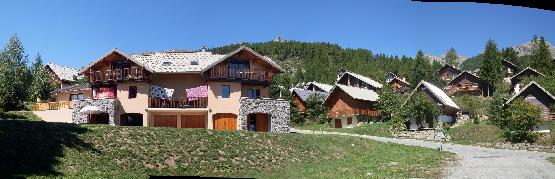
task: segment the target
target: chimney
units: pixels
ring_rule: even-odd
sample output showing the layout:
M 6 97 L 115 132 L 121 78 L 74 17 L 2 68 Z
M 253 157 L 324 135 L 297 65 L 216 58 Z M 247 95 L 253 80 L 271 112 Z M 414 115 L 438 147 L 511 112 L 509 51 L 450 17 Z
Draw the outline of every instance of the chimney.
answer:
M 340 68 L 337 73 L 337 79 L 338 81 L 340 77 L 344 75 L 343 74 L 348 70 L 346 70 L 342 68 Z
M 201 52 L 205 52 L 206 50 L 206 46 L 202 46 L 201 51 Z

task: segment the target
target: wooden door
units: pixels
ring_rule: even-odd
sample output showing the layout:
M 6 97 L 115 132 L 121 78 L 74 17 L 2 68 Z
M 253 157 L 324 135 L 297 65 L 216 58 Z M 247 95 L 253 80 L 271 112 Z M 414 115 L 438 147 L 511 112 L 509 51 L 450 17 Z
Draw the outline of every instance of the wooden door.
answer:
M 263 113 L 257 113 L 256 115 L 255 113 L 256 127 L 256 131 L 264 132 L 268 132 L 268 124 L 269 120 L 268 119 L 268 115 Z
M 341 119 L 335 119 L 335 128 L 342 128 Z
M 216 130 L 236 130 L 237 128 L 237 115 L 229 113 L 220 113 L 218 114 L 214 114 L 213 119 L 213 129 Z
M 166 127 L 177 128 L 177 115 L 155 115 L 153 116 L 154 124 L 153 126 L 158 127 Z
M 206 115 L 181 115 L 181 128 L 206 128 Z

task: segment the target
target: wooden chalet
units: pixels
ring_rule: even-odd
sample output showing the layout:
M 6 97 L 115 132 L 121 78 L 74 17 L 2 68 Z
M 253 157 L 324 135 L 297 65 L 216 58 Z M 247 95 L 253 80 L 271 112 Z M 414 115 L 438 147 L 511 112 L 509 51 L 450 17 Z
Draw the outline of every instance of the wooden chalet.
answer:
M 306 109 L 307 101 L 308 100 L 310 96 L 315 95 L 320 95 L 318 96 L 320 97 L 316 98 L 322 102 L 329 96 L 329 93 L 325 92 L 316 91 L 306 90 L 296 88 L 292 90 L 292 92 L 293 102 L 297 108 L 299 112 L 304 113 Z
M 502 70 L 504 77 L 504 81 L 506 82 L 510 82 L 510 78 L 517 72 L 518 68 L 516 65 L 507 60 L 503 59 L 502 62 Z
M 347 86 L 342 84 L 336 84 L 332 90 L 328 97 L 323 104 L 329 108 L 328 117 L 332 118 L 331 127 L 338 128 L 352 127 L 356 125 L 364 116 L 372 118 L 376 118 L 380 116 L 380 111 L 377 109 L 378 95 L 375 91 L 364 88 L 360 88 L 351 86 Z
M 432 84 L 425 81 L 421 81 L 416 87 L 410 95 L 405 102 L 405 105 L 415 92 L 422 92 L 435 104 L 441 109 L 441 115 L 430 118 L 424 119 L 420 119 L 412 118 L 407 121 L 407 128 L 411 130 L 428 129 L 433 129 L 439 120 L 449 123 L 456 123 L 457 113 L 461 110 L 448 95 L 444 91 Z
M 452 79 L 461 73 L 462 73 L 460 70 L 450 65 L 446 64 L 437 71 L 439 72 L 437 72 L 441 79 L 445 81 L 448 81 Z
M 479 78 L 479 77 L 467 71 L 464 71 L 458 75 L 449 82 L 447 87 L 448 91 L 449 94 L 455 96 L 467 95 L 478 96 L 486 96 L 486 91 L 482 88 L 485 86 L 483 82 Z
M 314 81 L 315 82 L 310 82 L 306 84 L 304 88 L 305 90 L 316 91 L 322 92 L 329 93 L 333 87 L 332 85 L 325 84 L 316 82 Z
M 521 82 L 525 77 L 529 77 L 546 76 L 534 69 L 532 68 L 528 67 L 514 75 L 510 80 L 511 82 L 513 93 L 518 93 L 516 92 L 520 91 L 522 85 Z
M 399 77 L 395 77 L 388 82 L 388 83 L 393 90 L 394 91 L 398 93 L 402 94 L 410 90 L 409 86 L 410 84 L 403 79 L 397 78 Z
M 555 104 L 555 96 L 554 96 L 534 81 L 532 81 L 521 90 L 514 94 L 506 103 L 506 105 L 510 105 L 517 98 L 522 98 L 526 101 L 540 108 L 542 112 L 541 115 L 543 123 L 534 129 L 540 132 L 549 132 L 551 127 L 551 123 L 555 120 L 555 112 L 549 110 L 549 107 Z

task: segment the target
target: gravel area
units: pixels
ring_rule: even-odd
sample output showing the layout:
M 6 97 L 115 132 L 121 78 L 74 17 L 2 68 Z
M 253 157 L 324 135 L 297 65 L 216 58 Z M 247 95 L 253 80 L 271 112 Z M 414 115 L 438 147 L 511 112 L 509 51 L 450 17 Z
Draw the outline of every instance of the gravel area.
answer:
M 555 153 L 549 153 L 530 151 L 517 150 L 497 149 L 455 144 L 443 144 L 443 150 L 456 153 L 460 160 L 458 164 L 448 168 L 447 174 L 446 178 L 533 178 L 555 178 L 555 166 L 546 160 L 547 157 L 555 157 Z M 364 138 L 384 142 L 388 142 L 406 145 L 417 146 L 436 149 L 440 146 L 438 142 L 426 141 L 411 139 L 401 139 L 362 135 L 342 133 L 333 132 L 311 131 L 305 130 L 291 129 L 291 132 L 307 134 L 323 134 L 344 135 Z

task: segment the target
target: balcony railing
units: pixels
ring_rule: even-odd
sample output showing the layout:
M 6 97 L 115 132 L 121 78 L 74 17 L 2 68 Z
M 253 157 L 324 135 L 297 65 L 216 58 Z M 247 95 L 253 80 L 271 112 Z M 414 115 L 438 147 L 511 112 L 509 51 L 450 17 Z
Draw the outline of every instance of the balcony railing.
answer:
M 337 111 L 331 112 L 331 111 L 327 114 L 332 117 L 349 116 L 357 115 L 372 116 L 380 116 L 382 112 L 376 109 L 360 109 L 354 108 L 352 109 L 348 109 Z
M 208 101 L 207 97 L 193 98 L 184 97 L 176 98 L 162 98 L 150 97 L 149 100 L 149 108 L 206 108 L 207 106 Z
M 211 69 L 211 70 L 209 74 L 209 78 L 223 78 L 242 79 L 246 80 L 265 81 L 271 81 L 272 77 L 273 77 L 274 73 L 268 71 L 262 70 L 254 70 L 247 68 L 241 69 L 243 68 L 228 68 L 224 66 L 216 66 Z
M 73 109 L 73 102 L 71 101 L 59 101 L 57 102 L 50 102 L 36 103 L 32 106 L 32 110 L 37 111 L 51 110 L 68 109 Z
M 90 70 L 89 73 L 89 79 L 91 83 L 98 82 L 118 81 L 119 80 L 139 80 L 146 79 L 149 77 L 142 72 L 144 71 L 142 67 L 131 67 L 129 68 L 125 68 L 106 70 Z
M 541 117 L 544 121 L 554 121 L 555 119 L 555 113 L 543 113 L 542 112 Z

